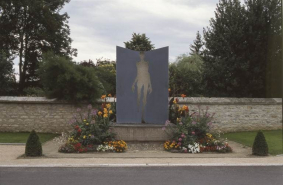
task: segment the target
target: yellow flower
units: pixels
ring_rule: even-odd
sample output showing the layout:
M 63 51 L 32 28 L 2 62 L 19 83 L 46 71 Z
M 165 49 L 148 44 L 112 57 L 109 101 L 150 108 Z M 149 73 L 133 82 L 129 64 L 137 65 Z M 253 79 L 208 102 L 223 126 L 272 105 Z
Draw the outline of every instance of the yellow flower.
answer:
M 91 136 L 91 134 L 88 135 Z
M 108 117 L 108 114 L 104 114 L 103 116 L 104 118 Z
M 111 110 L 110 109 L 109 114 L 112 114 L 114 112 Z
M 89 123 L 86 123 L 86 125 L 89 125 Z
M 109 113 L 108 112 L 106 108 L 104 108 L 104 112 L 103 110 L 104 114 L 105 114 Z
M 111 108 L 111 104 L 106 104 L 106 106 L 109 110 Z
M 181 118 L 177 118 L 177 122 L 180 122 L 181 120 Z
M 101 110 L 100 112 L 99 110 L 98 115 L 101 116 L 102 114 Z
M 105 99 L 106 97 L 106 95 L 102 95 L 101 98 L 101 99 Z
M 86 119 L 82 120 L 85 122 L 86 122 Z
M 83 139 L 86 139 L 86 135 L 85 136 L 84 134 Z
M 175 104 L 178 102 L 175 100 L 172 102 Z

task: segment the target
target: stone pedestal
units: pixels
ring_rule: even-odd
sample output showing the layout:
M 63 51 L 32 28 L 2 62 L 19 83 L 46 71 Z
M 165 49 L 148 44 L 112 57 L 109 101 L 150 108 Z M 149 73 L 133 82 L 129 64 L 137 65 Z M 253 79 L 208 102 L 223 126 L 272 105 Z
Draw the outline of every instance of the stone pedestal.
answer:
M 166 132 L 162 130 L 163 125 L 135 124 L 115 124 L 111 127 L 113 131 L 113 132 L 117 133 L 117 134 L 116 138 L 120 140 L 130 141 L 149 142 L 162 142 L 167 140 L 171 138 L 170 137 Z

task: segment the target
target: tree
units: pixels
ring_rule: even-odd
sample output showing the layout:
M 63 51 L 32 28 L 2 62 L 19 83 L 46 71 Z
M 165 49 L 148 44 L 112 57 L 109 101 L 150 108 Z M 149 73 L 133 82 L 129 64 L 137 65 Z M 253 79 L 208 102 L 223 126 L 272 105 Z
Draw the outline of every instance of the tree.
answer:
M 40 78 L 46 94 L 48 98 L 55 98 L 72 102 L 78 102 L 85 101 L 93 103 L 96 103 L 96 101 L 101 95 L 104 90 L 102 83 L 97 79 L 95 68 L 85 67 L 80 65 L 76 65 L 70 58 L 62 56 L 55 55 L 49 52 L 43 56 L 43 60 L 40 65 L 38 72 Z
M 123 43 L 125 43 L 125 47 L 128 49 L 134 50 L 137 51 L 149 51 L 154 49 L 154 46 L 149 39 L 145 34 L 140 34 L 142 35 L 134 33 L 132 35 L 132 39 L 130 41 L 126 42 Z
M 238 0 L 220 0 L 215 12 L 215 18 L 210 19 L 210 27 L 204 30 L 205 47 L 204 54 L 204 82 L 209 96 L 229 96 L 236 97 L 248 95 L 246 86 L 248 81 L 247 76 L 247 63 L 244 59 L 243 55 L 245 54 L 245 46 L 244 31 L 246 19 L 244 15 L 244 8 Z
M 53 51 L 56 55 L 69 56 L 76 55 L 76 49 L 71 48 L 70 30 L 68 24 L 68 13 L 60 14 L 60 11 L 69 0 L 23 0 L 19 1 L 15 0 L 5 0 L 0 2 L 0 47 L 7 51 L 8 55 L 14 57 L 19 57 L 19 91 L 22 92 L 24 88 L 31 83 L 35 83 L 39 80 L 36 71 L 39 67 L 39 63 L 42 59 L 42 53 L 49 51 Z
M 16 80 L 14 75 L 13 64 L 12 60 L 7 57 L 5 53 L 0 51 L 0 96 L 10 95 L 14 95 L 15 89 Z
M 108 59 L 101 58 L 97 59 L 96 64 L 94 64 L 92 60 L 89 59 L 89 61 L 83 61 L 78 65 L 82 65 L 82 66 L 94 68 L 96 72 L 96 74 L 99 80 L 103 85 L 105 90 L 104 93 L 108 95 L 109 94 L 114 95 L 112 96 L 116 95 L 116 63 L 115 61 L 111 61 Z
M 173 63 L 169 65 L 169 86 L 171 90 L 172 96 L 180 96 L 181 94 L 185 94 L 189 96 L 194 97 L 202 96 L 203 92 L 202 78 L 203 66 L 202 68 L 203 62 L 201 58 L 201 57 L 196 54 L 189 56 L 185 54 L 183 54 L 177 58 L 176 62 Z
M 281 17 L 280 4 L 279 0 L 257 0 L 259 1 L 247 0 L 243 6 L 239 0 L 220 0 L 215 13 L 215 18 L 210 19 L 210 27 L 204 30 L 205 49 L 204 50 L 204 82 L 209 93 L 208 96 L 250 97 L 259 97 L 276 96 L 275 94 L 271 95 L 267 95 L 266 89 L 274 76 L 278 76 L 282 73 L 278 69 L 275 75 L 271 75 L 270 68 L 277 69 L 273 66 L 280 66 L 279 62 L 282 56 L 282 47 L 281 43 L 275 40 L 281 40 Z M 280 82 L 279 88 L 276 87 L 280 93 L 282 87 Z
M 199 32 L 199 30 L 196 35 L 196 39 L 192 42 L 194 43 L 190 45 L 190 51 L 191 51 L 190 53 L 191 55 L 196 54 L 201 56 L 202 54 L 202 53 L 201 49 L 204 44 L 202 40 L 202 38 Z

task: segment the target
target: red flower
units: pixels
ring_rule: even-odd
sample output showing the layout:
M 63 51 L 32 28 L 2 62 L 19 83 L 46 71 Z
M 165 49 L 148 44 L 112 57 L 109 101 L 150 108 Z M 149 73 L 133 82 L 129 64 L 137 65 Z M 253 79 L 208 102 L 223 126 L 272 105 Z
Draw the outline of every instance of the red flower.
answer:
M 79 128 L 78 124 L 77 126 L 76 124 L 75 129 L 78 130 Z
M 80 132 L 83 130 L 79 129 L 76 131 L 80 133 Z
M 185 94 L 181 94 L 182 99 L 183 98 L 187 96 Z
M 178 104 L 179 100 L 179 99 L 177 98 L 175 99 Z

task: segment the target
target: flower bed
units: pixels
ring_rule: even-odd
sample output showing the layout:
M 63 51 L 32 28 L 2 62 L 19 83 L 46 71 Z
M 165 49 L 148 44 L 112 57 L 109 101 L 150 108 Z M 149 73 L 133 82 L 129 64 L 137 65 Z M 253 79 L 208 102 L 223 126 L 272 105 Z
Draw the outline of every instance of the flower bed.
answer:
M 125 141 L 115 139 L 115 134 L 110 131 L 111 121 L 115 120 L 115 103 L 106 103 L 106 95 L 104 95 L 100 98 L 104 101 L 99 109 L 93 109 L 91 105 L 88 105 L 86 113 L 82 113 L 81 109 L 77 109 L 77 115 L 76 113 L 70 123 L 73 129 L 68 138 L 66 143 L 59 148 L 59 152 L 67 153 L 71 153 L 75 152 L 78 153 L 82 153 L 90 151 L 115 152 L 125 152 L 127 148 Z M 107 97 L 111 97 L 110 93 Z
M 210 152 L 222 152 L 220 153 L 232 152 L 231 148 L 226 141 L 221 140 L 216 134 L 209 133 L 212 126 L 212 122 L 214 114 L 208 113 L 208 107 L 204 110 L 199 107 L 198 111 L 190 113 L 188 106 L 182 106 L 182 107 L 177 104 L 178 100 L 177 98 L 172 98 L 169 103 L 169 119 L 171 120 L 166 121 L 165 125 L 162 129 L 165 131 L 170 131 L 167 133 L 173 134 L 172 139 L 164 143 L 164 148 L 166 151 L 177 152 L 191 153 Z

